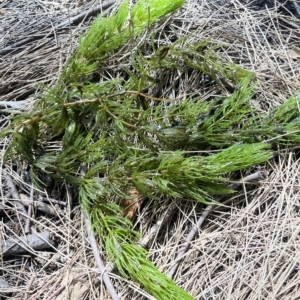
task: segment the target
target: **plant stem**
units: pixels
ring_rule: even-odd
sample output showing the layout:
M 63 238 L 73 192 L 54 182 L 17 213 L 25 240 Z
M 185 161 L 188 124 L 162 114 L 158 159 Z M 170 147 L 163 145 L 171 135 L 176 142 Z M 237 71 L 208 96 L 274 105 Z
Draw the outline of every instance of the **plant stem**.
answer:
M 100 254 L 95 237 L 94 233 L 92 229 L 90 220 L 89 215 L 85 213 L 84 215 L 86 227 L 87 227 L 88 235 L 89 239 L 96 262 L 99 269 L 101 273 L 103 281 L 107 289 L 113 300 L 118 300 L 120 299 L 116 292 L 112 283 L 107 273 L 103 262 L 100 256 Z

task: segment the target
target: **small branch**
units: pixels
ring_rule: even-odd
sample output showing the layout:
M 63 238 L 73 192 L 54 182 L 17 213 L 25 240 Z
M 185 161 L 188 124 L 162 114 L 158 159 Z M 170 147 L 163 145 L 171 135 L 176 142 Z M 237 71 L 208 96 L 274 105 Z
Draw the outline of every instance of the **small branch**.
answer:
M 29 234 L 31 231 L 30 226 L 31 222 L 31 218 L 33 210 L 33 191 L 34 193 L 33 185 L 31 185 L 30 196 L 29 202 L 28 209 L 27 213 L 28 217 L 26 220 L 25 225 L 25 234 Z
M 21 203 L 25 206 L 29 206 L 32 203 L 34 208 L 35 209 L 36 209 L 50 215 L 56 216 L 58 215 L 56 210 L 50 205 L 46 203 L 39 201 L 34 201 L 33 204 L 28 196 L 24 194 L 20 194 L 20 199 Z
M 175 100 L 173 99 L 165 98 L 161 98 L 153 97 L 138 91 L 126 91 L 123 93 L 130 94 L 135 94 L 139 96 L 141 96 L 150 100 L 157 101 L 161 101 L 170 102 Z
M 235 189 L 241 185 L 242 185 L 245 183 L 249 183 L 254 184 L 259 181 L 266 178 L 267 174 L 267 172 L 265 171 L 258 171 L 245 177 L 238 181 L 234 182 L 228 186 L 230 187 L 228 188 Z
M 137 129 L 137 126 L 131 124 L 124 121 L 120 119 L 119 120 L 117 116 L 116 116 L 106 108 L 105 111 L 106 112 L 110 115 L 113 119 L 118 120 L 124 125 L 127 127 L 135 129 Z
M 96 239 L 91 224 L 90 218 L 88 214 L 84 212 L 84 218 L 88 235 L 88 236 L 93 253 L 95 259 L 100 272 L 102 277 L 102 279 L 109 293 L 113 300 L 119 300 L 119 298 L 109 277 L 103 262 L 101 258 Z M 83 162 L 80 168 L 80 174 L 84 177 L 86 173 L 86 164 L 84 163 Z
M 85 99 L 87 100 L 83 100 L 72 102 L 65 103 L 61 106 L 65 107 L 74 106 L 87 103 L 97 103 L 97 102 L 101 103 L 101 99 Z M 137 126 L 131 124 L 124 121 L 120 119 L 115 115 L 106 107 L 105 108 L 105 112 L 110 115 L 113 119 L 118 120 L 124 125 L 127 127 L 135 129 L 137 129 Z
M 70 187 L 68 186 L 66 187 L 67 193 L 67 197 L 68 209 L 69 217 L 71 216 L 71 212 L 73 207 L 73 200 L 72 191 Z
M 109 1 L 107 2 L 102 4 L 90 10 L 85 11 L 81 13 L 76 16 L 72 17 L 67 20 L 62 22 L 55 26 L 47 33 L 31 36 L 27 38 L 21 40 L 11 45 L 0 50 L 0 55 L 4 55 L 18 49 L 20 47 L 33 41 L 48 37 L 54 36 L 55 31 L 59 29 L 61 29 L 75 23 L 78 23 L 84 19 L 97 14 L 103 10 L 107 9 L 115 3 L 115 1 Z
M 31 234 L 26 236 L 18 237 L 16 236 L 12 238 L 10 238 L 2 243 L 1 249 L 2 255 L 14 255 L 26 252 L 30 252 L 32 250 L 39 250 L 51 248 L 51 246 L 54 246 L 54 242 L 50 237 L 50 233 L 48 232 L 43 232 L 45 233 L 41 233 Z
M 41 195 L 40 194 L 38 198 L 40 202 L 46 202 L 54 204 L 63 205 L 61 206 L 66 206 L 67 204 L 67 202 L 65 201 L 57 200 L 52 198 L 46 197 L 44 197 Z
M 33 204 L 33 208 L 43 212 L 50 215 L 57 216 L 57 211 L 50 205 L 46 203 L 39 201 L 34 201 Z M 26 207 L 30 205 L 31 202 L 29 197 L 28 196 L 24 194 L 20 194 L 20 200 L 11 199 L 12 195 L 10 194 L 6 195 L 5 195 L 4 199 L 6 203 L 11 203 L 14 201 L 18 201 L 23 205 Z M 11 209 L 11 208 L 12 207 L 1 204 L 0 205 L 0 213 L 2 210 Z M 59 205 L 65 205 L 63 206 L 67 205 L 62 201 L 54 200 L 53 198 L 53 201 L 57 201 Z M 24 219 L 26 215 L 27 217 L 27 212 L 25 213 L 24 214 Z
M 191 241 L 194 239 L 200 228 L 205 220 L 214 208 L 215 209 L 218 205 L 216 204 L 212 204 L 208 206 L 207 206 L 198 220 L 196 224 L 195 224 L 186 238 L 186 242 L 180 248 L 174 261 L 175 262 L 168 274 L 168 277 L 172 278 L 175 274 L 184 255 L 190 246 Z M 266 173 L 262 171 L 259 171 L 246 177 L 236 182 L 233 183 L 228 187 L 234 189 L 243 184 L 247 182 L 250 183 L 263 179 L 266 175 Z M 221 200 L 222 196 L 221 197 L 217 200 Z
M 139 245 L 144 248 L 147 248 L 153 240 L 159 231 L 162 226 L 162 225 L 166 224 L 173 214 L 177 208 L 177 205 L 174 201 L 169 207 L 164 215 L 153 225 L 145 236 L 140 240 Z
M 36 278 L 36 276 L 33 272 L 29 282 L 25 292 L 24 300 L 27 300 L 28 299 L 28 295 L 30 290 L 35 278 Z
M 60 29 L 66 27 L 67 27 L 71 24 L 78 23 L 84 19 L 90 17 L 99 13 L 103 11 L 101 10 L 105 10 L 112 6 L 117 1 L 108 1 L 104 3 L 95 7 L 92 9 L 87 10 L 73 17 L 69 18 L 68 19 L 68 20 L 62 22 L 53 28 L 57 29 Z
M 91 103 L 97 103 L 97 102 L 101 103 L 101 100 L 99 99 L 88 99 L 84 100 L 81 100 L 73 102 L 69 102 L 65 103 L 62 104 L 62 107 L 67 107 L 74 106 L 82 104 Z
M 122 91 L 122 92 L 114 94 L 108 95 L 107 98 L 112 98 L 126 94 L 132 94 L 144 97 L 145 98 L 155 101 L 164 101 L 169 102 L 174 101 L 174 99 L 164 98 L 156 98 L 138 91 Z M 100 98 L 97 98 L 93 99 L 88 99 L 80 100 L 72 102 L 63 103 L 62 106 L 62 107 L 66 107 L 75 106 L 80 104 L 93 103 L 97 103 L 97 102 L 101 103 L 101 99 Z M 1 101 L 0 103 L 1 105 Z
M 23 220 L 27 220 L 26 219 L 27 212 L 24 206 L 21 202 L 20 200 L 20 196 L 16 188 L 11 176 L 8 174 L 6 170 L 3 170 L 2 172 L 6 179 L 6 183 L 10 190 L 13 198 L 15 199 L 15 204 L 18 211 L 22 213 L 20 218 Z
M 195 237 L 199 229 L 202 225 L 204 221 L 216 205 L 211 205 L 207 206 L 195 225 L 193 227 L 190 232 L 186 238 L 186 242 L 182 245 L 178 252 L 175 261 L 175 263 L 172 267 L 168 274 L 168 277 L 172 278 L 176 272 L 179 265 L 185 253 L 188 249 L 190 245 L 190 243 Z
M 101 259 L 100 254 L 95 237 L 94 233 L 93 233 L 91 225 L 89 216 L 85 213 L 85 223 L 87 228 L 89 240 L 91 245 L 94 256 L 95 259 L 98 267 L 101 273 L 103 281 L 107 289 L 113 300 L 119 300 L 119 298 L 116 292 L 110 279 L 103 263 Z

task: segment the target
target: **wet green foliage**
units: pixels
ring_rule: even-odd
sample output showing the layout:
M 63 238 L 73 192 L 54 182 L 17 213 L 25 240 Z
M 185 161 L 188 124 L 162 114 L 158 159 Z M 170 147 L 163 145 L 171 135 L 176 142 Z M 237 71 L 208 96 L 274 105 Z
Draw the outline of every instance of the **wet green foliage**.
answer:
M 192 44 L 183 39 L 169 45 L 153 49 L 152 55 L 145 56 L 137 49 L 128 56 L 133 66 L 127 70 L 127 77 L 95 82 L 92 75 L 99 69 L 103 60 L 107 60 L 114 51 L 142 32 L 156 20 L 180 7 L 184 1 L 140 0 L 133 8 L 130 15 L 127 1 L 123 2 L 117 14 L 108 18 L 99 17 L 80 41 L 79 47 L 66 65 L 60 78 L 55 86 L 44 90 L 31 113 L 21 113 L 15 117 L 10 129 L 2 134 L 12 134 L 12 141 L 6 155 L 18 163 L 26 162 L 31 168 L 32 181 L 39 187 L 43 185 L 41 174 L 48 174 L 58 182 L 67 182 L 78 188 L 81 205 L 90 215 L 95 230 L 111 261 L 115 262 L 120 273 L 137 281 L 158 299 L 193 299 L 159 271 L 147 258 L 147 252 L 136 244 L 139 237 L 137 232 L 133 231 L 131 222 L 123 216 L 118 200 L 128 198 L 129 189 L 137 189 L 140 194 L 151 199 L 159 198 L 163 195 L 177 200 L 192 199 L 207 204 L 213 200 L 213 195 L 233 193 L 226 186 L 232 172 L 243 170 L 253 165 L 263 163 L 272 157 L 271 144 L 293 145 L 299 143 L 299 95 L 292 97 L 284 104 L 267 115 L 258 114 L 249 102 L 255 93 L 254 74 L 222 58 L 216 52 L 222 45 L 214 45 L 207 40 Z M 193 95 L 179 100 L 153 97 L 146 93 L 161 81 L 160 74 L 166 70 L 178 70 L 185 72 L 195 70 L 210 77 L 226 93 L 217 99 L 202 100 L 200 95 Z M 60 145 L 56 150 L 49 150 L 48 144 L 55 141 Z M 197 150 L 207 150 L 205 155 L 198 154 Z M 84 164 L 86 173 L 79 172 Z M 211 149 L 220 151 L 209 155 Z

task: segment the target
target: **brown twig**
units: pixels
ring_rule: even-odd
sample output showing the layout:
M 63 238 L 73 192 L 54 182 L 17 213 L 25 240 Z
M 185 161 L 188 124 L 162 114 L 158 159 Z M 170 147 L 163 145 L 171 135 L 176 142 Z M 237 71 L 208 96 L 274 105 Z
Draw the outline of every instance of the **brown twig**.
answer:
M 212 211 L 214 209 L 219 205 L 217 204 L 212 204 L 208 206 L 207 206 L 203 212 L 195 225 L 194 225 L 186 238 L 186 242 L 180 248 L 174 261 L 174 264 L 170 270 L 168 274 L 168 277 L 172 278 L 175 274 L 184 255 L 190 246 L 191 242 L 199 231 L 199 229 L 202 225 L 205 220 Z M 241 180 L 238 181 L 229 185 L 229 188 L 235 189 L 235 188 L 244 183 L 249 182 L 254 183 L 252 182 L 260 180 L 264 178 L 265 178 L 265 174 L 263 171 L 259 171 L 246 177 Z M 217 200 L 221 200 L 222 196 Z
M 150 100 L 157 101 L 171 102 L 175 100 L 176 99 L 164 98 L 160 98 L 154 97 L 138 91 L 127 91 L 123 93 L 130 94 L 135 94 L 139 96 L 141 96 Z

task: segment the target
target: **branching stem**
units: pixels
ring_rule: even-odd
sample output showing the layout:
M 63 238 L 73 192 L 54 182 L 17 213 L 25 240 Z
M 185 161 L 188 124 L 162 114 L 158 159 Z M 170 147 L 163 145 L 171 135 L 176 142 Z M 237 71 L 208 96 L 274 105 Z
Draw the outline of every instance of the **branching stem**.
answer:
M 164 101 L 169 102 L 174 101 L 174 99 L 162 98 L 153 97 L 138 91 L 127 91 L 123 93 L 130 94 L 135 94 L 139 96 L 141 96 L 148 99 L 156 101 Z
M 105 110 L 113 119 L 118 120 L 124 125 L 127 127 L 131 128 L 136 130 L 137 128 L 137 126 L 131 124 L 125 121 L 120 119 L 116 116 L 109 110 L 106 108 Z

